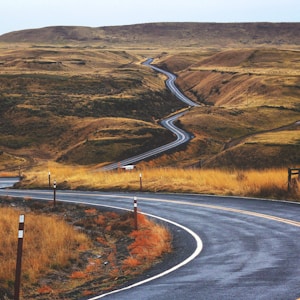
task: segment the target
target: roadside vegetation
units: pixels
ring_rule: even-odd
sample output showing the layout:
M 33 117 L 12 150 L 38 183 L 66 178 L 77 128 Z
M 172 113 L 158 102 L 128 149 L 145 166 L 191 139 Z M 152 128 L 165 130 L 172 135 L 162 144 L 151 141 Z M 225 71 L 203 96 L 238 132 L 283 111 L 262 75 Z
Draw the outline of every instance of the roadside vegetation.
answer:
M 159 168 L 151 167 L 145 163 L 140 164 L 138 170 L 128 171 L 117 171 L 105 172 L 91 168 L 70 166 L 54 163 L 48 163 L 48 166 L 38 167 L 25 174 L 27 176 L 21 182 L 19 186 L 29 188 L 48 188 L 48 169 L 51 173 L 51 178 L 56 180 L 60 189 L 76 189 L 99 190 L 128 191 L 140 191 L 140 174 L 142 174 L 142 190 L 152 192 L 167 192 L 198 193 L 218 195 L 228 195 L 252 197 L 258 197 L 278 199 L 287 199 L 300 200 L 299 186 L 295 186 L 294 190 L 287 192 L 288 182 L 288 172 L 286 168 L 279 169 L 245 170 L 230 169 L 232 170 L 208 169 Z
M 147 218 L 143 214 L 138 214 L 138 230 L 134 230 L 134 221 L 132 213 L 118 213 L 107 211 L 102 211 L 95 208 L 76 205 L 58 204 L 54 209 L 52 203 L 34 201 L 29 199 L 21 200 L 2 198 L 0 202 L 0 232 L 1 236 L 0 245 L 1 266 L 0 275 L 0 299 L 12 299 L 15 274 L 17 243 L 18 218 L 21 213 L 25 213 L 25 229 L 23 251 L 22 276 L 21 283 L 22 299 L 76 299 L 90 295 L 98 294 L 115 287 L 139 275 L 162 259 L 163 255 L 171 252 L 172 248 L 171 242 L 173 238 L 167 228 Z

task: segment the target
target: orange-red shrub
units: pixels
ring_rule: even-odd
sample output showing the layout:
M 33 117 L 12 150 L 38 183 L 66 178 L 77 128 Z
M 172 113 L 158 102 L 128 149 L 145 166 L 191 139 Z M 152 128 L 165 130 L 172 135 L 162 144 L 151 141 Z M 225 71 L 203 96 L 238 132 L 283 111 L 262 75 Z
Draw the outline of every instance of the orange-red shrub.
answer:
M 84 272 L 80 271 L 76 271 L 74 272 L 70 275 L 71 280 L 72 279 L 81 279 L 86 277 L 86 274 Z
M 37 290 L 39 294 L 48 294 L 53 292 L 52 288 L 46 285 L 42 287 L 41 287 Z

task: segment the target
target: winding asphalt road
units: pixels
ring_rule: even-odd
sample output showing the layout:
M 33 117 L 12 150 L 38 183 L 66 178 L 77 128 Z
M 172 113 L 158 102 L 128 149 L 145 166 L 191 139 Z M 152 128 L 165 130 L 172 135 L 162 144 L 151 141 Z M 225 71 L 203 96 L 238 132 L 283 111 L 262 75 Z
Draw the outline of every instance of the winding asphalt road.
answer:
M 189 106 L 195 107 L 199 105 L 191 100 L 183 94 L 180 91 L 176 86 L 175 83 L 176 77 L 174 74 L 162 69 L 155 66 L 151 64 L 154 61 L 152 60 L 154 59 L 150 58 L 143 63 L 142 64 L 149 67 L 158 72 L 162 73 L 168 77 L 168 78 L 166 81 L 166 85 L 173 94 L 181 101 L 185 103 Z
M 167 151 L 174 148 L 187 142 L 191 139 L 191 135 L 183 130 L 175 126 L 174 124 L 180 117 L 187 112 L 181 112 L 165 119 L 161 121 L 161 125 L 172 132 L 176 136 L 176 140 L 172 142 L 162 146 L 146 152 L 139 155 L 134 156 L 121 161 L 107 165 L 102 168 L 103 171 L 113 170 L 126 165 L 135 163 L 145 159 Z M 186 104 L 191 107 L 195 107 L 199 105 L 192 101 L 184 95 L 179 91 L 175 84 L 176 76 L 169 72 L 152 65 L 151 64 L 154 59 L 150 58 L 143 63 L 143 65 L 150 67 L 154 70 L 165 74 L 168 78 L 166 81 L 166 85 L 170 90 L 178 99 Z
M 154 149 L 150 150 L 146 152 L 123 160 L 118 162 L 107 165 L 102 168 L 102 170 L 107 171 L 116 169 L 120 167 L 120 166 L 124 166 L 135 163 L 137 162 L 164 152 L 168 150 L 172 149 L 182 144 L 187 142 L 191 139 L 190 134 L 175 126 L 174 123 L 178 118 L 184 114 L 184 112 L 180 113 L 168 118 L 161 121 L 162 126 L 163 126 L 168 129 L 174 134 L 176 135 L 176 140 L 174 141 Z
M 132 209 L 133 196 L 137 196 L 139 209 L 143 212 L 164 221 L 173 233 L 174 247 L 174 252 L 167 257 L 165 261 L 122 289 L 88 299 L 93 300 L 101 298 L 127 300 L 137 299 L 141 300 L 158 300 L 231 299 L 294 300 L 300 297 L 300 205 L 295 203 L 250 199 L 184 194 L 122 193 L 113 193 L 62 191 L 56 191 L 57 201 L 61 201 L 108 207 L 112 209 Z M 0 189 L 0 196 L 27 197 L 48 201 L 53 199 L 53 191 L 46 191 Z M 187 136 L 173 124 L 177 115 L 163 121 L 166 125 L 174 128 L 177 139 L 186 142 Z M 171 73 L 163 71 L 169 77 L 168 86 L 173 86 L 175 78 Z M 123 160 L 125 165 L 147 157 L 147 155 L 136 160 Z M 7 187 L 11 182 L 5 181 L 1 187 Z M 150 66 L 152 59 L 143 63 Z M 156 70 L 162 73 L 162 70 L 152 66 Z M 186 102 L 185 96 L 182 101 Z
M 113 293 L 90 298 L 92 300 L 103 298 L 108 299 L 150 299 L 160 300 L 179 299 L 251 299 L 294 300 L 300 297 L 300 205 L 293 203 L 229 197 L 222 197 L 184 194 L 112 193 L 64 191 L 57 191 L 57 200 L 61 201 L 118 207 L 125 209 L 132 209 L 132 198 L 137 195 L 139 211 L 170 220 L 169 226 L 173 233 L 174 239 L 174 253 L 167 258 L 165 264 L 156 267 L 139 279 L 145 282 Z M 45 200 L 50 200 L 54 197 L 52 191 L 11 190 L 1 188 L 0 195 L 29 197 Z M 171 267 L 173 272 L 167 272 Z

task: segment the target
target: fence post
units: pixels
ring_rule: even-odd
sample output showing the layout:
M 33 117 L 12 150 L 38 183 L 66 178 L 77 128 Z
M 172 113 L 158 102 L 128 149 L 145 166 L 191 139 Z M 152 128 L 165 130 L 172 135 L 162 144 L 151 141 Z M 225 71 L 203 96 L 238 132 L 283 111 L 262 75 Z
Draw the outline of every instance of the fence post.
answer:
M 14 294 L 14 300 L 19 300 L 20 294 L 21 271 L 22 255 L 23 242 L 24 232 L 24 227 L 25 215 L 20 215 L 19 218 L 18 240 L 17 256 L 16 267 L 15 279 Z
M 138 226 L 137 213 L 137 197 L 134 197 L 134 226 L 135 230 L 138 230 Z
M 292 175 L 291 177 L 292 173 L 291 168 L 288 168 L 288 193 L 290 191 L 291 185 L 291 179 Z
M 292 188 L 296 187 L 295 188 L 297 187 L 296 183 L 298 182 L 296 181 L 300 181 L 300 168 L 288 168 L 288 193 Z M 293 178 L 293 175 L 298 175 L 297 178 Z
M 51 186 L 51 174 L 49 170 L 48 175 L 48 180 L 49 190 Z

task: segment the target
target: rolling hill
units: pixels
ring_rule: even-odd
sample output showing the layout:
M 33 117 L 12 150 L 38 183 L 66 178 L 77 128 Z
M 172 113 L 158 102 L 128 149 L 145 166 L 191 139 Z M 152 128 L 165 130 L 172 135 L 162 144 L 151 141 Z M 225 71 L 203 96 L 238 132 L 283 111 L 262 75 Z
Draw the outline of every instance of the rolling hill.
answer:
M 300 165 L 300 139 L 300 102 L 300 58 L 299 54 L 300 36 L 300 23 L 153 23 L 99 28 L 58 26 L 12 32 L 0 36 L 0 124 L 0 171 L 52 160 L 70 164 L 100 165 L 130 156 L 170 141 L 173 137 L 158 125 L 159 119 L 185 106 L 165 89 L 163 76 L 140 64 L 148 57 L 155 57 L 154 63 L 177 74 L 177 86 L 189 97 L 201 104 L 180 120 L 179 124 L 194 135 L 194 139 L 186 146 L 144 164 L 164 166 L 191 166 L 237 168 L 258 168 Z
M 255 45 L 267 45 L 280 46 L 285 45 L 300 46 L 300 23 L 148 23 L 146 24 L 140 24 L 121 26 L 113 26 L 93 28 L 89 27 L 61 26 L 48 27 L 36 29 L 31 29 L 8 33 L 0 36 L 0 42 L 9 42 L 18 43 L 22 42 L 31 43 L 56 44 L 67 43 L 96 44 L 108 47 L 122 45 L 126 45 L 132 47 L 154 47 L 158 46 L 163 47 L 208 47 L 218 46 L 227 47 L 247 47 Z

